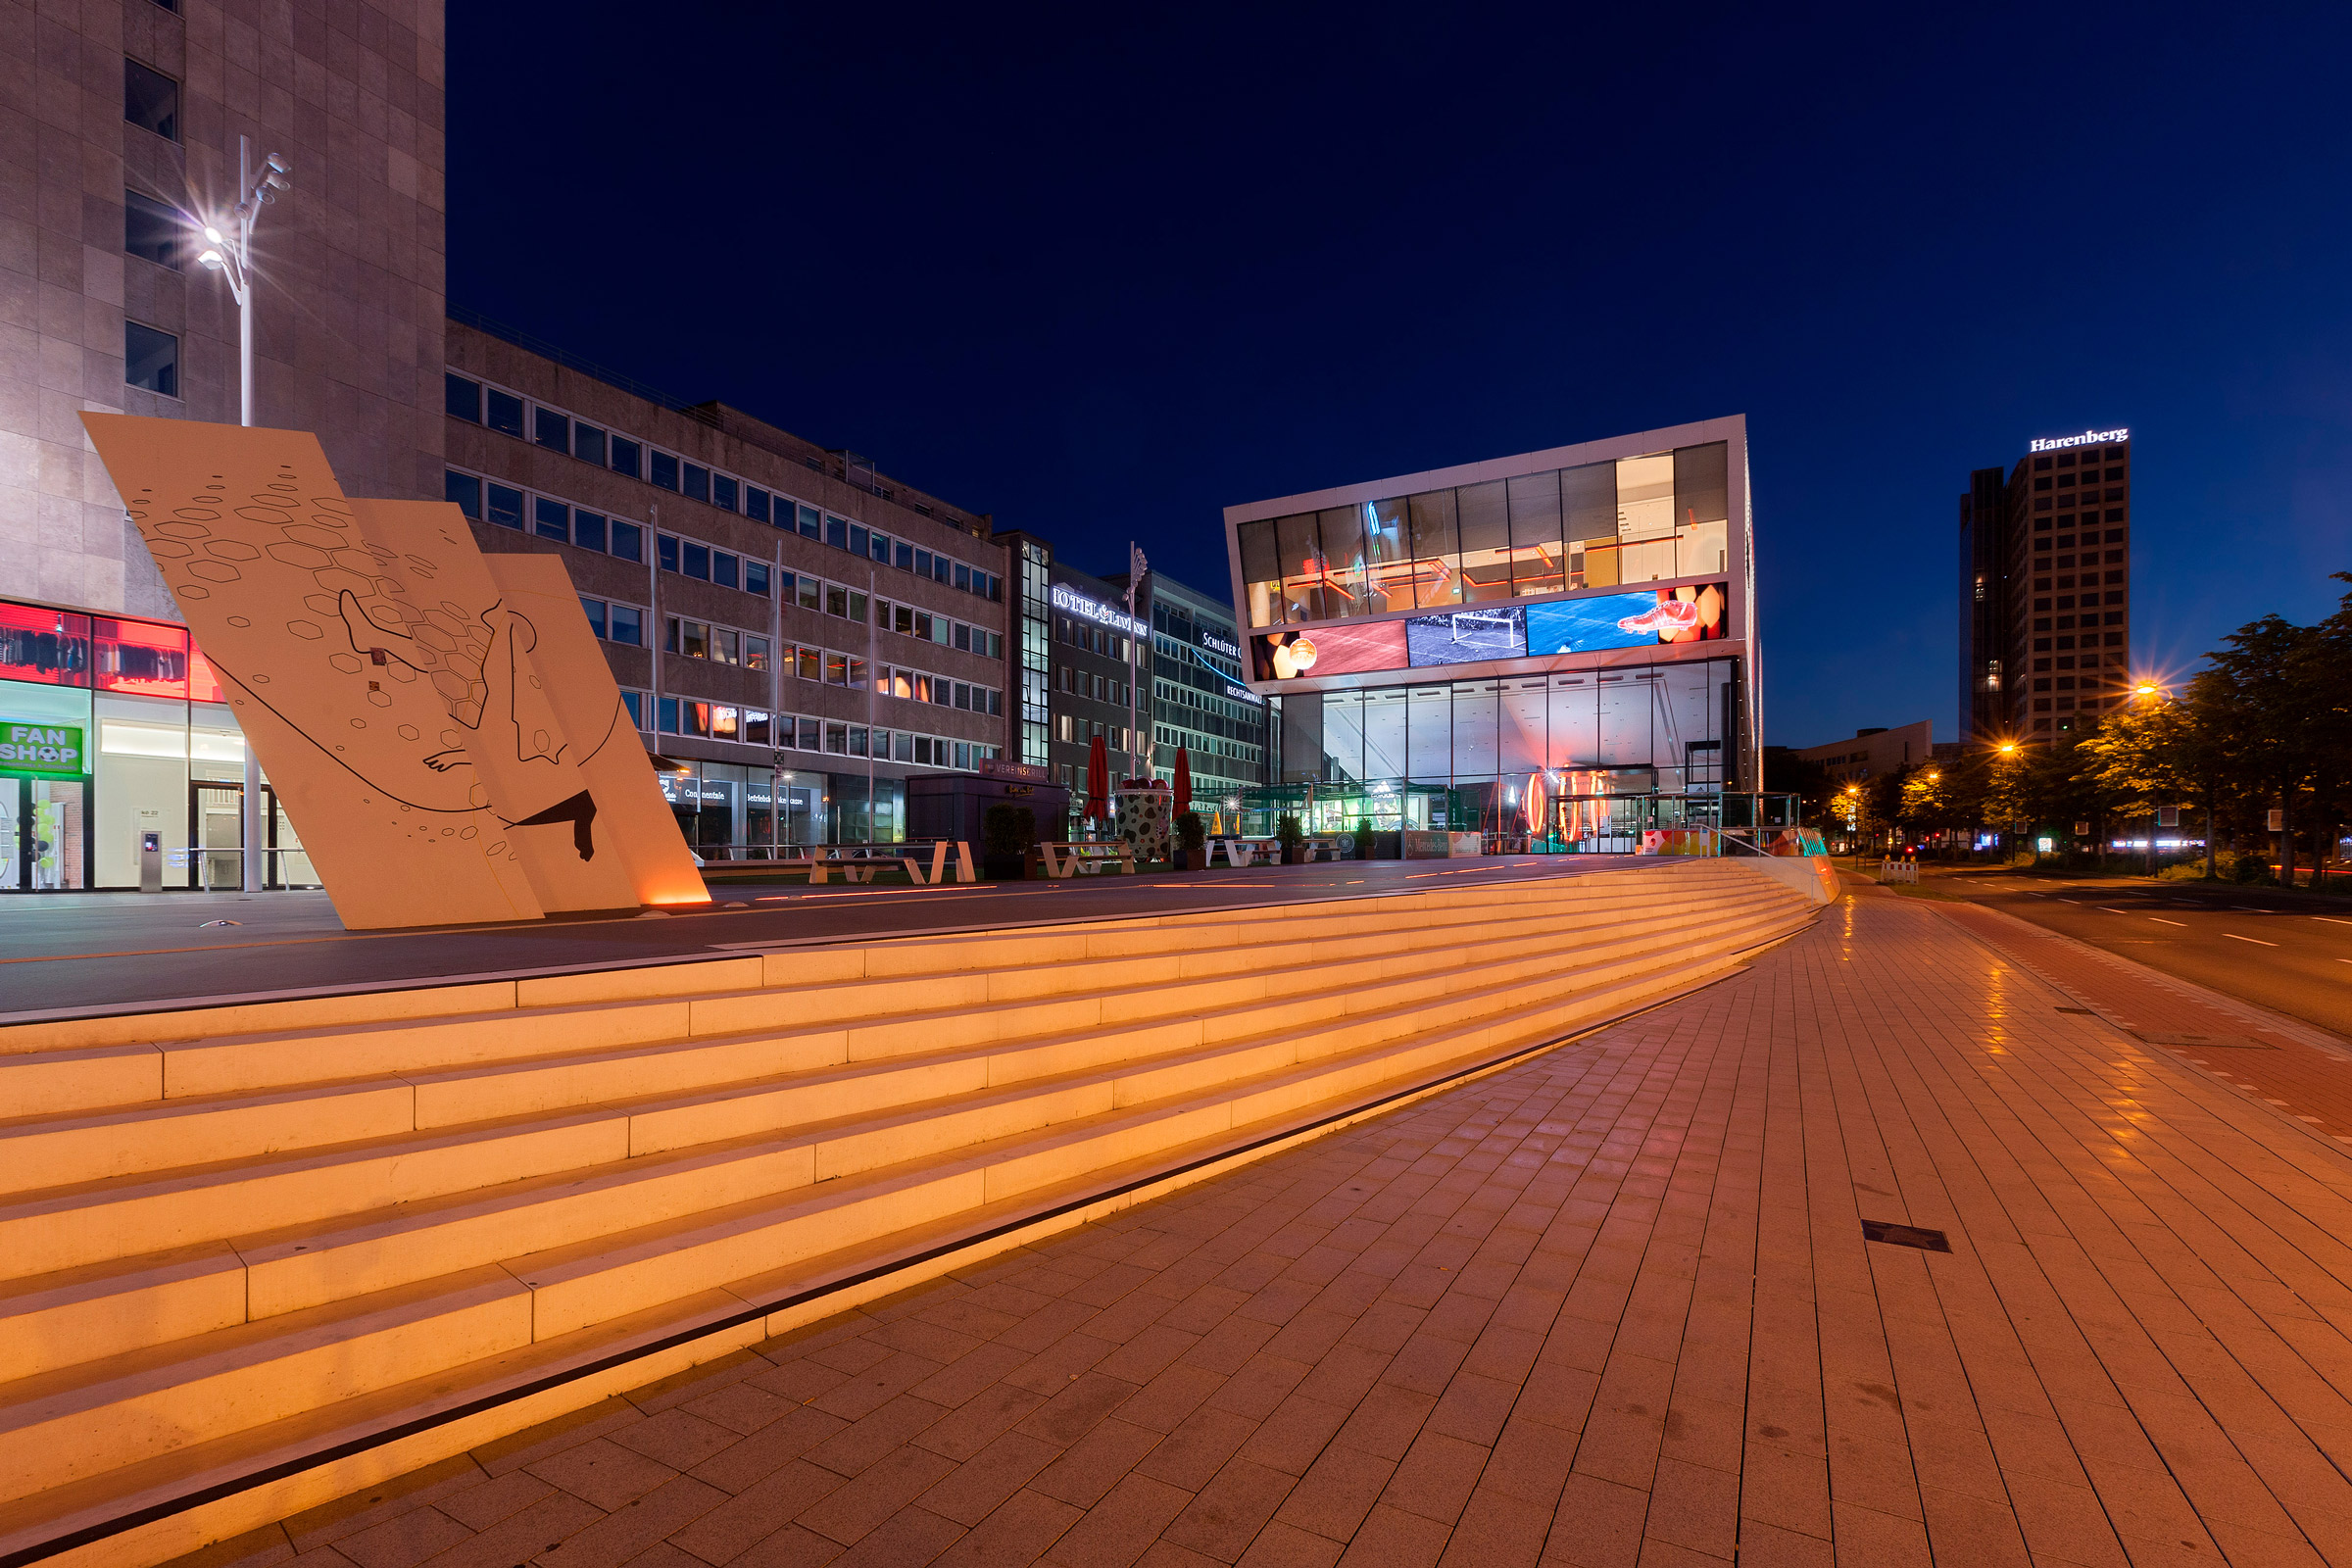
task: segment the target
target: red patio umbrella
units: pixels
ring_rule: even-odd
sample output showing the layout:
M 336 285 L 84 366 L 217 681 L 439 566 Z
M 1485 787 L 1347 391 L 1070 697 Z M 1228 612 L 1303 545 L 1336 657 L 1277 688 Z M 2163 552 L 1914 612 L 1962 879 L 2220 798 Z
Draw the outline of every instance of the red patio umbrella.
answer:
M 1192 776 L 1189 761 L 1189 749 L 1180 745 L 1174 766 L 1172 809 L 1175 816 L 1180 816 L 1192 808 Z
M 1087 815 L 1089 819 L 1110 817 L 1107 758 L 1104 737 L 1098 732 L 1092 740 L 1087 770 Z

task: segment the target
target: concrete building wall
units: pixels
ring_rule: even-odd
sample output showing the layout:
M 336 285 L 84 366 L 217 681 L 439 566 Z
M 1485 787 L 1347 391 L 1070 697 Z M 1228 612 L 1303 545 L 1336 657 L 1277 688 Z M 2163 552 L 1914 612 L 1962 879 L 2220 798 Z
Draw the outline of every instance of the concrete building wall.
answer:
M 1838 782 L 1858 782 L 1881 777 L 1906 766 L 1920 766 L 1935 758 L 1931 720 L 1922 720 L 1903 726 L 1861 732 L 1851 741 L 1837 741 L 1795 750 L 1795 757 L 1823 764 L 1831 777 Z
M 416 499 L 438 495 L 442 422 L 439 410 L 444 283 L 443 13 L 439 0 L 353 0 L 331 7 L 248 0 L 187 0 L 176 13 L 149 0 L 89 0 L 77 5 L 0 0 L 0 548 L 12 592 L 65 606 L 175 618 L 175 612 L 75 418 L 83 411 L 237 421 L 237 316 L 226 284 L 183 250 L 176 268 L 125 254 L 125 191 L 135 191 L 198 218 L 234 206 L 239 133 L 291 164 L 293 189 L 263 213 L 255 246 L 267 275 L 256 296 L 257 423 L 316 430 L 341 482 L 351 494 Z M 178 339 L 176 397 L 124 384 L 125 318 Z M 172 80 L 178 100 L 172 138 L 128 122 L 123 112 L 126 57 Z

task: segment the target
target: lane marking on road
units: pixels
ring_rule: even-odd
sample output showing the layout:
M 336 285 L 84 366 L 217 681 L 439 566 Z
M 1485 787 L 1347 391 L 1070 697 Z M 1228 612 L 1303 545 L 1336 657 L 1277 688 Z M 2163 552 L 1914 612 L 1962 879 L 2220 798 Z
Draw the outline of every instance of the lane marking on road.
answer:
M 2148 916 L 2152 920 L 2174 926 L 2185 928 L 2186 923 L 2156 916 Z
M 2314 916 L 2312 918 L 2329 923 L 2352 925 L 2352 921 L 2335 917 Z
M 2278 944 L 2248 937 L 2240 936 L 2234 933 L 2229 933 L 2225 932 L 2224 935 L 2231 939 L 2256 945 L 2270 946 L 2276 948 Z
M 2130 913 L 2130 911 L 2109 906 L 2095 906 L 2103 912 Z

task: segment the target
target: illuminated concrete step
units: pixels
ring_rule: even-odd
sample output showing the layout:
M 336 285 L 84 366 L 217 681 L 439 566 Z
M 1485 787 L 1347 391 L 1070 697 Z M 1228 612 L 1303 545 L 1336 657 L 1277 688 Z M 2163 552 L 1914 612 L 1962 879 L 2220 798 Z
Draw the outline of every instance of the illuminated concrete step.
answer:
M 1196 1005 L 1179 1018 L 1056 1029 L 1058 1005 L 1006 1010 L 1033 1030 L 983 1029 L 974 1045 L 933 1034 L 934 1050 L 901 1055 L 902 1069 L 882 1075 L 849 1059 L 842 1031 L 743 1039 L 519 1064 L 481 1097 L 500 1112 L 534 1099 L 536 1111 L 417 1134 L 400 1126 L 359 1144 L 270 1157 L 232 1158 L 127 1180 L 106 1179 L 29 1194 L 0 1205 L 0 1272 L 12 1276 L 83 1266 L 120 1256 L 358 1213 L 375 1207 L 769 1129 L 863 1106 L 876 1108 L 1289 1028 L 1310 1030 L 1332 1019 L 1468 986 L 1499 963 L 1530 976 L 1563 969 L 1557 936 L 1470 944 L 1448 950 L 1445 964 L 1393 972 L 1342 970 L 1329 990 L 1298 990 L 1276 999 L 1250 995 L 1220 1007 Z M 1586 959 L 1688 940 L 1687 914 L 1619 923 L 1568 952 Z M 180 1117 L 166 1113 L 148 1124 L 97 1118 L 112 1147 L 155 1127 L 176 1132 Z M 1789 897 L 1771 892 L 1725 900 L 1716 919 L 1792 906 Z M 890 1038 L 921 1044 L 925 1034 L 911 1029 Z M 80 1136 L 93 1130 L 69 1123 L 59 1136 Z M 562 1113 L 600 1097 L 613 1103 Z M 422 1080 L 411 1087 L 420 1096 L 438 1085 Z
M 1084 1178 L 1090 1173 L 1176 1152 L 1528 1046 L 1725 968 L 1747 936 L 1785 934 L 1800 922 L 1774 920 L 1721 939 L 1715 952 L 1638 969 L 1610 985 L 1586 984 L 1570 1002 L 1553 997 L 1489 1009 L 1452 1029 L 1270 1066 L 1213 1087 L 1088 1115 L 825 1182 L 781 1201 L 772 1194 L 513 1258 L 506 1267 L 477 1267 L 32 1377 L 0 1390 L 0 1465 L 24 1491 L 55 1489 L 181 1447 L 215 1441 L 441 1371 L 664 1307 L 682 1316 L 731 1285 L 858 1246 L 881 1249 L 892 1236 Z
M 1138 1062 L 949 1096 L 722 1146 L 640 1158 L 617 1170 L 541 1181 L 240 1244 L 249 1268 L 249 1309 L 258 1317 L 513 1254 L 515 1250 L 584 1243 L 615 1228 L 678 1217 L 736 1195 L 745 1200 L 1094 1115 L 1210 1091 L 1223 1083 L 1344 1053 L 1384 1050 L 1438 1029 L 1462 1027 L 1487 1014 L 1549 1005 L 1573 1010 L 1582 994 L 1617 985 L 1656 967 L 1638 955 L 1532 984 L 1516 979 L 1387 1013 L 1367 1013 L 1311 1030 L 1168 1054 Z M 1769 928 L 1727 934 L 1769 941 Z
M 768 1020 L 798 1025 L 867 1018 L 919 1004 L 938 1009 L 1113 989 L 1134 993 L 1169 980 L 1333 961 L 1396 941 L 1421 951 L 1444 946 L 1445 930 L 1429 914 L 1376 909 L 1359 918 L 1320 916 L 1280 921 L 1275 939 L 1211 916 L 1200 925 L 1048 935 L 1047 945 L 1117 950 L 1043 962 L 1035 941 L 992 937 L 995 955 L 1024 961 L 992 971 L 943 966 L 933 944 L 909 943 L 887 949 L 818 950 L 814 968 L 894 967 L 904 973 L 825 983 L 800 979 L 784 985 L 416 1020 L 354 1025 L 327 1034 L 300 1032 L 0 1057 L 0 1108 L 36 1115 L 122 1107 L 168 1096 L 178 1099 L 275 1091 L 294 1085 L 450 1070 L 480 1063 L 732 1032 Z M 1696 878 L 1681 879 L 1690 889 L 1643 890 L 1643 877 L 1561 879 L 1562 891 L 1479 917 L 1519 921 L 1539 930 L 1546 918 L 1585 922 L 1697 895 Z M 582 978 L 603 984 L 678 983 L 681 971 L 662 968 Z M 741 980 L 751 959 L 683 967 L 703 980 Z M 1604 881 L 1626 886 L 1579 895 L 1578 884 Z M 165 1015 L 153 1025 L 168 1036 L 185 1015 Z M 968 960 L 972 943 L 956 941 L 948 956 Z
M 1710 957 L 1767 941 L 1792 928 L 1785 910 L 1716 923 L 1707 942 L 1630 940 L 1587 951 L 1567 966 L 1552 953 L 1420 985 L 1419 1000 L 1381 1009 L 1370 995 L 1348 998 L 1353 1008 L 1325 1006 L 1312 1024 L 1189 1051 L 1171 1034 L 1154 1054 L 973 1094 L 926 1066 L 856 1069 L 639 1114 L 712 1113 L 733 1128 L 751 1116 L 803 1122 L 798 1130 L 561 1172 L 404 1203 L 391 1209 L 241 1239 L 244 1310 L 259 1318 L 509 1257 L 517 1250 L 554 1247 L 735 1201 L 756 1201 L 803 1186 L 1097 1114 L 1209 1091 L 1225 1081 L 1340 1054 L 1385 1051 L 1422 1035 L 1469 1026 L 1482 1016 L 1552 1007 L 1560 1018 L 1590 1014 L 1670 958 Z M 284 1191 L 285 1171 L 254 1182 L 225 1170 L 216 1188 L 169 1195 L 208 1215 L 254 1215 Z M 101 1224 L 122 1231 L 126 1193 L 86 1193 L 80 1212 L 61 1206 L 46 1214 L 51 1245 Z M 189 1301 L 162 1320 L 179 1324 L 218 1307 L 218 1283 L 208 1276 L 177 1285 Z M 808 1126 L 810 1111 L 855 1094 L 867 1100 L 864 1112 Z M 26 1332 L 19 1342 L 51 1346 L 52 1356 L 80 1354 L 84 1341 Z M 313 1165 L 309 1174 L 370 1185 L 370 1160 L 340 1170 Z M 128 1270 L 116 1279 L 124 1293 L 160 1288 Z M 118 1305 L 93 1313 L 110 1324 L 136 1321 L 137 1313 Z M 390 1150 L 372 1153 L 373 1164 L 405 1157 Z M 53 1278 L 26 1283 L 55 1296 Z M 120 1345 L 122 1331 L 110 1328 L 103 1345 Z M 21 1231 L 15 1241 L 37 1248 L 39 1238 Z M 0 1338 L 11 1332 L 0 1300 Z M 908 1104 L 925 1088 L 936 1098 Z
M 1219 965 L 1229 972 L 1154 985 L 1120 973 L 1118 988 L 1068 998 L 1042 997 L 870 1021 L 848 1030 L 795 1030 L 798 998 L 790 994 L 746 994 L 715 1000 L 705 1041 L 527 1057 L 511 1063 L 274 1094 L 194 1097 L 95 1114 L 37 1117 L 0 1126 L 16 1176 L 0 1171 L 0 1193 L 21 1192 L 255 1153 L 326 1147 L 367 1138 L 746 1079 L 839 1062 L 1009 1039 L 1042 1031 L 1132 1024 L 1306 993 L 1370 985 L 1501 956 L 1513 949 L 1556 951 L 1582 930 L 1621 936 L 1680 923 L 1698 906 L 1677 897 L 1644 902 L 1641 916 L 1572 907 L 1525 918 L 1416 932 L 1407 947 L 1335 937 L 1303 945 L 1268 944 L 1250 954 L 1251 966 Z M 1034 971 L 1010 971 L 1004 989 L 1019 997 L 1034 990 Z M 1119 970 L 1133 960 L 1104 960 Z

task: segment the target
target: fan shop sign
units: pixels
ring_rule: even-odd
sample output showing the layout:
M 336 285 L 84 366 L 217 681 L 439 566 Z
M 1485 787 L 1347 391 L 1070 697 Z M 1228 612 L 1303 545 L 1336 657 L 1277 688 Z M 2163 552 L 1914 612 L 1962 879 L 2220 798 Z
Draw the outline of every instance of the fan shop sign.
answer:
M 83 728 L 75 726 L 0 717 L 0 776 L 77 777 L 87 772 Z

